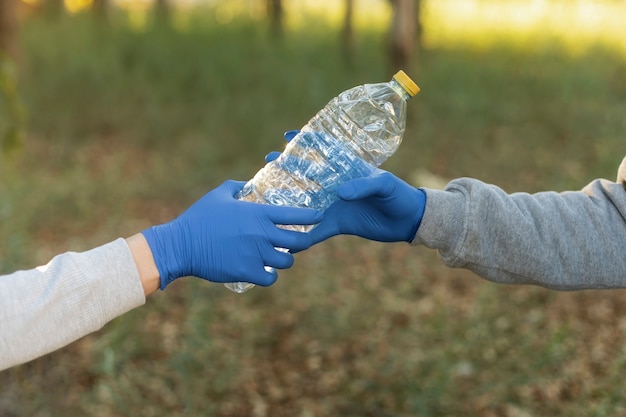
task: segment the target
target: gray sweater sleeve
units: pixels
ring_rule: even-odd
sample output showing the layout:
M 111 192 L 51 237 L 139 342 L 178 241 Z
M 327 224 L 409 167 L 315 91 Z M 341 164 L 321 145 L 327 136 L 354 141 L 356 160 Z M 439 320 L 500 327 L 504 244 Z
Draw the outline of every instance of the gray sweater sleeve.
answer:
M 426 190 L 427 204 L 422 223 L 412 244 L 421 244 L 439 251 L 440 257 L 447 266 L 469 269 L 482 277 L 495 282 L 517 284 L 534 284 L 558 290 L 570 290 L 600 288 L 626 288 L 626 193 L 625 189 L 626 157 L 619 169 L 617 182 L 595 180 L 580 191 L 507 194 L 500 188 L 470 179 L 453 180 L 444 190 Z
M 46 265 L 30 270 L 0 276 L 0 370 L 28 361 L 62 347 L 83 336 L 99 329 L 112 319 L 144 303 L 145 297 L 136 266 L 125 240 L 119 239 L 110 243 L 83 253 L 69 252 L 55 257 Z

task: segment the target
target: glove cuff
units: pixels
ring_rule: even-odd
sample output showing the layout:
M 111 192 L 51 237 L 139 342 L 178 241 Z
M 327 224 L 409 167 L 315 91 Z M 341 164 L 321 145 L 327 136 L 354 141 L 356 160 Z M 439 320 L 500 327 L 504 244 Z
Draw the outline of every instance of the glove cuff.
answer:
M 152 252 L 152 254 L 160 276 L 160 290 L 164 290 L 170 282 L 174 281 L 178 276 L 172 272 L 172 269 L 169 260 L 175 256 L 171 253 L 170 240 L 166 236 L 166 231 L 167 225 L 160 225 L 158 226 L 153 226 L 141 232 L 145 238 Z
M 415 239 L 421 223 L 424 214 L 426 203 L 426 194 L 424 190 L 420 189 L 415 189 L 417 202 L 417 211 L 415 214 L 415 220 L 414 225 L 406 241 L 411 244 Z

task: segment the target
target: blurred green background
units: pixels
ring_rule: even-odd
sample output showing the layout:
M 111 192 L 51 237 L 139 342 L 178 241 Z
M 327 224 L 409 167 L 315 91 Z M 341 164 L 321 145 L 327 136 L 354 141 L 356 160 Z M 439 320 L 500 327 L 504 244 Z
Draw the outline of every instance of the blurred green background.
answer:
M 146 305 L 111 322 L 105 328 L 41 359 L 0 373 L 0 416 L 463 416 L 626 416 L 623 385 L 626 372 L 626 293 L 619 291 L 556 292 L 534 287 L 497 286 L 465 271 L 446 269 L 428 249 L 336 237 L 296 256 L 295 267 L 282 272 L 275 286 L 237 295 L 220 286 L 192 279 L 180 280 L 150 298 Z M 262 165 L 265 153 L 283 148 L 282 132 L 300 127 L 338 92 L 359 84 L 389 80 L 400 62 L 389 53 L 389 33 L 395 17 L 392 2 L 385 0 L 354 0 L 351 18 L 346 20 L 346 2 L 283 0 L 279 19 L 263 0 L 159 1 L 30 0 L 15 3 L 12 35 L 0 68 L 0 274 L 45 263 L 58 252 L 84 250 L 172 218 L 197 198 L 227 179 L 250 179 Z M 626 113 L 626 1 L 527 0 L 421 0 L 416 40 L 402 66 L 423 89 L 409 104 L 407 132 L 400 151 L 382 166 L 415 185 L 439 186 L 450 178 L 469 176 L 497 184 L 507 191 L 578 190 L 597 176 L 613 180 L 625 152 Z

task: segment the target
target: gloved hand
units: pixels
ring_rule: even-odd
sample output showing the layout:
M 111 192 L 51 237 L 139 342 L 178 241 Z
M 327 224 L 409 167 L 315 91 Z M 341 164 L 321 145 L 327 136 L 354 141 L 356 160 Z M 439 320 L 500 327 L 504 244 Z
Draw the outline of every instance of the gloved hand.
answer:
M 354 179 L 340 185 L 338 189 L 339 200 L 332 204 L 324 213 L 324 219 L 310 233 L 314 244 L 339 234 L 347 234 L 359 236 L 371 240 L 386 242 L 412 241 L 420 224 L 425 209 L 426 195 L 422 190 L 413 187 L 394 175 L 378 168 L 373 174 L 368 177 Z
M 267 163 L 271 162 L 275 160 L 280 156 L 282 152 L 277 151 L 273 151 L 271 152 L 265 156 L 265 160 Z M 290 142 L 300 131 L 301 130 L 289 130 L 291 131 L 286 131 L 284 134 L 284 138 L 286 142 Z
M 279 251 L 274 248 L 286 248 L 295 252 L 305 250 L 313 244 L 310 234 L 278 228 L 277 224 L 311 225 L 320 222 L 323 214 L 317 210 L 298 208 L 272 206 L 240 201 L 234 198 L 246 182 L 227 181 L 204 196 L 173 221 L 146 229 L 142 232 L 148 242 L 160 274 L 160 289 L 164 290 L 169 283 L 180 277 L 194 276 L 213 282 L 248 282 L 262 286 L 272 285 L 277 280 L 277 271 L 267 271 L 264 266 L 282 269 L 290 268 L 294 262 L 292 254 Z
M 339 200 L 332 204 L 324 213 L 324 220 L 309 232 L 315 244 L 339 234 L 346 234 L 359 236 L 367 239 L 384 242 L 412 241 L 416 233 L 424 213 L 426 201 L 426 195 L 424 191 L 415 188 L 392 174 L 378 168 L 373 174 L 367 177 L 350 180 L 339 186 L 338 191 Z M 284 133 L 285 138 L 288 142 L 298 134 L 298 129 Z M 266 156 L 266 161 L 270 162 L 279 156 L 280 152 L 272 152 Z

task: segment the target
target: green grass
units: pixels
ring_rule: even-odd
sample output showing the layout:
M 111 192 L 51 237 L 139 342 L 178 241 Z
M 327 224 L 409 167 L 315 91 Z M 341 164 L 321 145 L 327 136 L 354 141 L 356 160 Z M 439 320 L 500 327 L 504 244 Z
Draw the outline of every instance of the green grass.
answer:
M 0 374 L 0 414 L 7 417 L 28 415 L 153 416 L 535 416 L 626 416 L 623 381 L 626 364 L 623 291 L 560 293 L 532 287 L 497 286 L 463 271 L 446 269 L 430 250 L 339 237 L 297 255 L 294 268 L 281 272 L 278 284 L 237 296 L 221 286 L 190 279 L 178 281 L 147 303 L 65 349 Z M 360 32 L 352 67 L 341 60 L 337 29 L 323 25 L 305 30 L 291 29 L 281 42 L 272 41 L 262 23 L 241 18 L 218 26 L 208 12 L 183 31 L 148 25 L 144 30 L 133 29 L 118 15 L 109 28 L 95 26 L 84 15 L 52 22 L 27 20 L 21 34 L 25 58 L 20 87 L 28 118 L 23 147 L 0 165 L 0 268 L 5 272 L 36 265 L 65 250 L 80 250 L 134 233 L 151 224 L 169 220 L 192 201 L 227 178 L 248 179 L 262 166 L 265 153 L 282 147 L 282 132 L 302 125 L 337 92 L 360 83 L 389 79 L 381 32 Z M 448 43 L 426 49 L 410 71 L 423 90 L 411 103 L 407 133 L 400 152 L 384 166 L 409 181 L 421 167 L 445 178 L 473 176 L 515 191 L 578 189 L 597 176 L 613 179 L 622 156 L 626 124 L 626 56 L 600 43 L 574 56 L 547 39 L 541 47 L 526 49 L 503 41 L 486 49 Z

